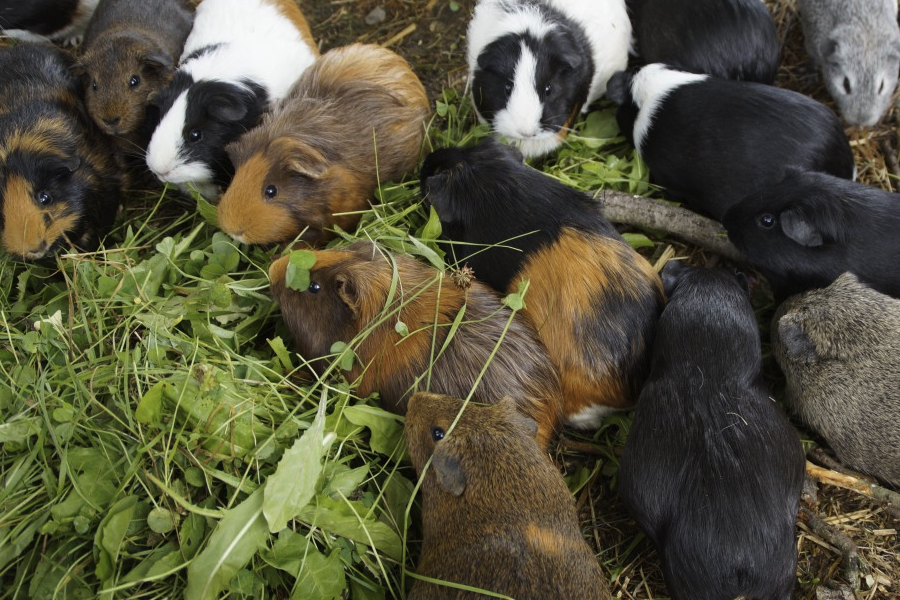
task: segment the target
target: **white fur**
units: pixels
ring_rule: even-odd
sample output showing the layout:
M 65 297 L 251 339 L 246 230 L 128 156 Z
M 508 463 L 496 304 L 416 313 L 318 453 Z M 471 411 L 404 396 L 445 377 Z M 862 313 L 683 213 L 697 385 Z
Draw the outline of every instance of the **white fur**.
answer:
M 694 74 L 671 69 L 660 63 L 655 63 L 643 67 L 634 77 L 631 83 L 631 90 L 632 98 L 639 111 L 634 124 L 633 134 L 634 144 L 640 154 L 642 150 L 642 143 L 651 126 L 654 115 L 666 97 L 674 90 L 684 85 L 708 79 L 707 75 Z
M 254 80 L 268 91 L 270 101 L 275 102 L 284 97 L 297 79 L 317 58 L 317 50 L 309 45 L 294 24 L 283 15 L 276 6 L 264 0 L 204 0 L 197 8 L 193 28 L 186 42 L 179 69 L 188 72 L 194 81 L 213 80 L 236 82 L 242 79 Z M 163 181 L 178 183 L 194 182 L 198 188 L 209 190 L 210 172 L 203 164 L 184 164 L 177 155 L 182 143 L 186 102 L 181 97 L 163 117 L 151 139 L 147 155 L 147 165 Z M 216 44 L 220 47 L 198 57 L 184 61 L 192 52 Z
M 594 72 L 587 101 L 583 110 L 587 110 L 589 104 L 603 95 L 609 78 L 617 71 L 625 69 L 632 41 L 632 30 L 624 0 L 480 0 L 477 4 L 468 29 L 468 60 L 470 81 L 477 66 L 477 58 L 487 45 L 504 35 L 529 32 L 537 38 L 541 37 L 552 27 L 542 20 L 533 5 L 538 1 L 556 9 L 577 25 L 582 28 L 591 46 L 590 51 L 594 64 Z
M 580 412 L 569 416 L 566 423 L 573 428 L 584 430 L 597 428 L 601 425 L 604 417 L 619 412 L 618 410 L 607 406 L 599 405 L 592 405 L 587 407 Z

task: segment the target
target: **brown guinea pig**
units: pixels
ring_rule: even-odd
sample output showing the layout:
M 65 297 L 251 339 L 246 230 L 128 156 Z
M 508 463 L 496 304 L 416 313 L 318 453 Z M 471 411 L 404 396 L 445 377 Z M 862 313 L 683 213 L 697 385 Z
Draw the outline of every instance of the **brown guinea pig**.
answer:
M 354 44 L 327 52 L 305 71 L 284 100 L 259 125 L 226 148 L 237 172 L 218 205 L 218 225 L 238 242 L 257 244 L 288 242 L 302 233 L 302 239 L 314 244 L 333 236 L 327 229 L 336 225 L 347 231 L 355 228 L 360 212 L 367 207 L 379 182 L 395 181 L 416 167 L 431 107 L 423 86 L 406 61 L 395 53 L 375 45 Z
M 79 98 L 80 84 L 71 71 L 72 61 L 66 52 L 48 44 L 23 44 L 0 50 L 0 148 L 0 202 L 2 206 L 2 245 L 7 252 L 25 259 L 36 260 L 48 257 L 61 248 L 71 245 L 88 250 L 95 248 L 113 224 L 120 201 L 122 181 L 108 138 L 100 133 L 89 119 Z
M 289 256 L 280 257 L 269 268 L 271 288 L 302 357 L 315 359 L 329 355 L 332 344 L 341 341 L 352 345 L 359 359 L 347 375 L 348 381 L 358 381 L 357 393 L 364 397 L 377 390 L 386 409 L 405 414 L 408 395 L 419 388 L 466 398 L 485 365 L 489 364 L 472 398 L 489 404 L 508 394 L 516 398 L 522 412 L 538 423 L 538 442 L 545 447 L 559 425 L 561 396 L 558 376 L 533 329 L 518 314 L 511 320 L 497 293 L 476 281 L 467 290 L 458 287 L 436 269 L 407 256 L 388 254 L 370 242 L 362 241 L 340 249 L 316 251 L 307 291 L 290 290 L 285 283 Z M 448 336 L 455 319 L 464 310 L 464 317 L 448 342 Z M 403 322 L 410 333 L 404 336 L 395 329 L 397 322 Z
M 607 600 L 611 597 L 597 560 L 581 533 L 573 499 L 562 477 L 531 438 L 535 425 L 517 412 L 509 396 L 492 406 L 464 405 L 462 400 L 431 393 L 416 393 L 410 400 L 404 428 L 410 456 L 420 478 L 430 457 L 431 463 L 422 482 L 423 546 L 417 569 L 417 575 L 482 589 L 520 600 Z M 411 600 L 474 599 L 486 596 L 417 579 L 407 597 Z
M 136 131 L 143 130 L 134 142 L 145 147 L 153 127 L 147 124 L 148 98 L 163 87 L 170 79 L 192 25 L 193 12 L 185 0 L 101 0 L 87 28 L 83 45 L 83 54 L 75 64 L 85 83 L 85 102 L 90 116 L 105 133 L 116 136 L 127 136 L 131 139 Z

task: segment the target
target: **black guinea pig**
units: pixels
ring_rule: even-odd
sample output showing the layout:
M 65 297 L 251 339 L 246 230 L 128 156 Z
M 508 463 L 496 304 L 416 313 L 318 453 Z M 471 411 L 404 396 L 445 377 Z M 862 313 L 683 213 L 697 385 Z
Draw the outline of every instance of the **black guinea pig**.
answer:
M 113 224 L 120 202 L 122 180 L 109 140 L 93 126 L 79 98 L 81 84 L 71 71 L 72 61 L 66 52 L 48 44 L 25 44 L 0 50 L 0 158 L 0 201 L 2 205 L 2 245 L 8 253 L 30 260 L 42 259 L 68 244 L 87 250 L 94 249 Z
M 24 42 L 40 42 L 53 41 L 73 45 L 81 39 L 99 0 L 0 0 L 0 28 L 5 35 Z
M 894 297 L 900 297 L 900 241 L 897 236 L 900 225 L 900 195 L 826 174 L 789 169 L 782 180 L 750 194 L 727 212 L 723 220 L 730 239 L 749 261 L 765 275 L 777 297 L 781 298 L 810 289 L 826 287 L 844 272 L 850 271 L 876 290 Z
M 726 80 L 680 71 L 655 63 L 634 72 L 619 72 L 609 81 L 608 94 L 618 105 L 617 120 L 622 133 L 630 139 L 649 168 L 651 181 L 665 188 L 669 199 L 681 201 L 691 209 L 720 221 L 728 208 L 749 193 L 782 178 L 788 166 L 826 172 L 848 179 L 854 175 L 854 157 L 839 119 L 829 108 L 806 96 L 789 90 L 752 82 Z
M 781 46 L 772 16 L 761 0 L 628 0 L 638 54 L 644 63 L 663 63 L 684 71 L 707 74 L 720 78 L 773 84 L 780 61 Z
M 504 293 L 516 292 L 521 281 L 529 281 L 523 314 L 534 324 L 562 379 L 565 417 L 573 427 L 593 428 L 607 412 L 632 406 L 647 370 L 646 356 L 663 299 L 660 279 L 653 267 L 627 243 L 602 214 L 600 205 L 581 193 L 522 163 L 522 155 L 514 148 L 489 139 L 471 148 L 450 148 L 435 151 L 425 159 L 420 176 L 424 198 L 439 214 L 450 261 L 473 268 L 475 277 Z
M 668 590 L 673 600 L 732 600 L 737 597 L 772 600 L 790 600 L 796 576 L 795 522 L 806 463 L 798 434 L 769 395 L 761 378 L 761 347 L 758 327 L 745 285 L 726 270 L 695 268 L 669 261 L 662 274 L 668 302 L 660 318 L 652 353 L 650 374 L 642 390 L 620 462 L 619 496 L 658 550 Z

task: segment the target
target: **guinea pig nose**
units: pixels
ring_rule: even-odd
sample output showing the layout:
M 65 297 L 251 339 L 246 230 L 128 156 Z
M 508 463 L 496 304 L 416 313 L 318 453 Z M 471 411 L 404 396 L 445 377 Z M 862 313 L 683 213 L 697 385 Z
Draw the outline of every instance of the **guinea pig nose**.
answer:
M 111 118 L 104 118 L 103 120 L 106 125 L 110 126 L 114 126 L 119 124 L 121 120 L 120 117 L 113 117 Z

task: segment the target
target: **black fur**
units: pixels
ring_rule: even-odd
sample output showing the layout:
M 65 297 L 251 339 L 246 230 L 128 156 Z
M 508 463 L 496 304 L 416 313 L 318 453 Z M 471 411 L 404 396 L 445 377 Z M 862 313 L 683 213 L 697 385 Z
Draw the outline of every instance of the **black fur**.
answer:
M 896 261 L 900 253 L 900 195 L 825 174 L 790 169 L 781 181 L 749 195 L 729 210 L 723 221 L 731 240 L 753 265 L 764 273 L 777 297 L 782 298 L 807 290 L 829 286 L 842 272 L 851 271 L 876 290 L 894 297 L 900 297 L 900 264 Z
M 639 55 L 644 63 L 664 63 L 685 71 L 708 74 L 721 78 L 773 84 L 780 61 L 781 48 L 772 16 L 761 0 L 629 0 L 628 4 Z
M 731 600 L 740 596 L 762 600 L 790 600 L 796 572 L 795 521 L 805 464 L 799 436 L 769 395 L 761 379 L 761 355 L 758 328 L 748 295 L 737 279 L 726 271 L 688 267 L 670 261 L 662 275 L 669 301 L 661 316 L 652 353 L 650 374 L 639 397 L 636 413 L 620 463 L 618 494 L 659 551 L 668 590 L 674 600 Z
M 223 187 L 229 184 L 235 172 L 234 166 L 225 150 L 225 146 L 256 126 L 269 107 L 269 96 L 265 88 L 252 80 L 242 80 L 238 82 L 230 82 L 215 80 L 203 80 L 195 82 L 188 73 L 178 70 L 169 85 L 153 103 L 160 109 L 160 119 L 164 117 L 180 94 L 187 89 L 187 108 L 182 138 L 184 144 L 179 154 L 180 158 L 192 162 L 198 161 L 208 165 L 214 174 L 214 182 Z M 191 143 L 191 133 L 196 130 L 202 131 L 202 140 Z
M 658 106 L 640 149 L 654 183 L 665 187 L 670 199 L 682 201 L 689 208 L 720 221 L 728 208 L 749 193 L 780 180 L 789 166 L 828 173 L 847 179 L 853 178 L 854 158 L 840 120 L 829 108 L 814 100 L 793 91 L 751 82 L 742 82 L 708 78 L 676 87 Z M 621 103 L 616 117 L 621 129 L 633 142 L 634 121 L 637 115 L 629 85 L 624 99 L 619 89 L 614 93 Z M 616 87 L 622 88 L 621 76 L 617 75 Z
M 504 35 L 486 46 L 478 56 L 472 84 L 472 97 L 478 111 L 486 120 L 492 121 L 497 112 L 505 108 L 510 94 L 523 41 L 535 56 L 537 64 L 535 79 L 535 86 L 543 107 L 541 124 L 549 129 L 560 130 L 574 113 L 578 112 L 587 99 L 594 68 L 589 42 L 581 29 L 556 10 L 544 4 L 537 4 L 545 21 L 557 25 L 554 29 L 539 39 L 529 33 Z
M 0 0 L 0 29 L 19 29 L 46 36 L 50 35 L 62 29 L 71 23 L 77 11 L 79 0 Z
M 423 196 L 436 210 L 440 218 L 444 237 L 455 242 L 445 246 L 452 263 L 467 264 L 475 270 L 476 277 L 498 290 L 505 291 L 522 268 L 529 255 L 553 243 L 565 227 L 576 228 L 590 234 L 621 239 L 617 231 L 603 216 L 598 205 L 579 192 L 524 164 L 518 150 L 489 138 L 472 148 L 448 148 L 435 151 L 425 158 L 420 174 Z M 503 244 L 486 250 L 483 245 Z

